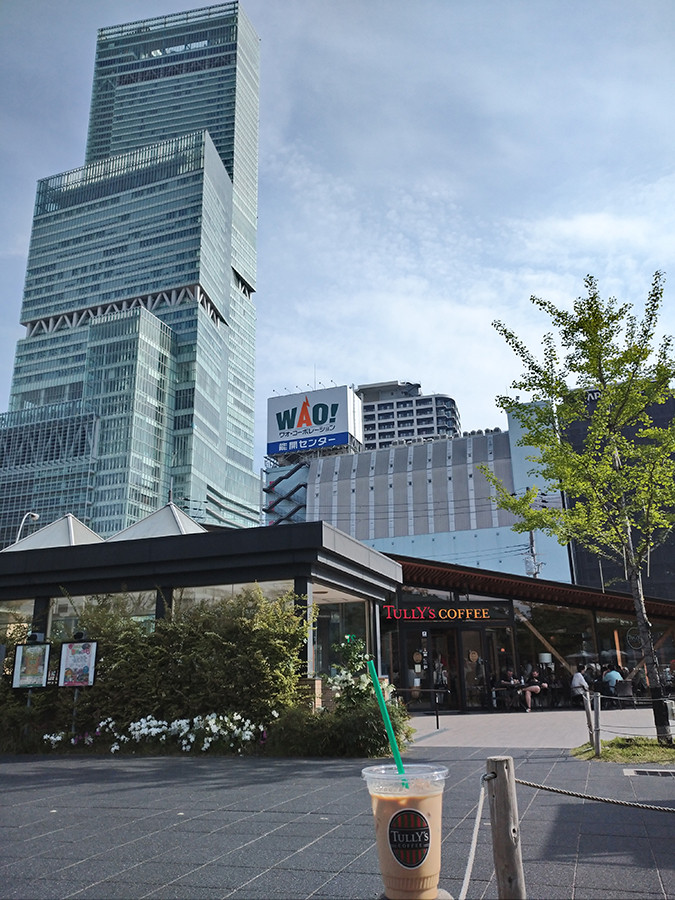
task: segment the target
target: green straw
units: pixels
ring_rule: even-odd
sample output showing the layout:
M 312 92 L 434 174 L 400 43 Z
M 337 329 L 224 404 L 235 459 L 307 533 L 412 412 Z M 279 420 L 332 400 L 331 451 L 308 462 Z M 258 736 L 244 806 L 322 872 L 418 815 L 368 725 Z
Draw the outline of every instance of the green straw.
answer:
M 397 768 L 398 774 L 404 774 L 404 768 L 389 714 L 386 705 L 379 681 L 373 661 L 368 659 L 367 664 L 381 713 L 387 733 L 392 752 Z M 404 781 L 404 787 L 409 786 Z

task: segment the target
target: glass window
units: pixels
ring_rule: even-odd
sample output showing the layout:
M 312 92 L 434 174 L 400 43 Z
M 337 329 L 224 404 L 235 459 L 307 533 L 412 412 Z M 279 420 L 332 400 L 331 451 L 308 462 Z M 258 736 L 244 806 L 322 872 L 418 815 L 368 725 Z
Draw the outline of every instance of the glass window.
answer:
M 19 639 L 23 640 L 28 633 L 33 614 L 34 604 L 33 598 L 23 600 L 4 600 L 0 606 L 0 643 L 5 643 L 5 638 L 13 640 Z
M 332 649 L 333 645 L 340 643 L 346 635 L 352 635 L 365 641 L 367 640 L 366 621 L 366 601 L 340 603 L 318 603 L 318 616 L 315 627 L 315 658 L 316 674 L 328 674 L 335 671 L 333 667 L 337 661 L 336 656 Z
M 106 602 L 117 603 L 123 611 L 132 618 L 140 620 L 154 619 L 157 600 L 157 593 L 154 589 L 149 591 L 133 591 L 113 593 L 103 595 L 67 596 L 53 598 L 51 606 L 51 623 L 49 631 L 51 641 L 68 640 L 77 629 L 79 618 L 86 602 L 95 602 L 99 599 L 105 598 Z
M 642 654 L 636 618 L 627 616 L 611 616 L 604 614 L 597 614 L 597 628 L 599 651 L 599 663 L 604 664 L 618 664 L 620 668 L 627 668 L 630 672 L 641 662 Z M 675 657 L 675 625 L 671 622 L 661 621 L 651 618 L 653 639 L 658 662 L 664 677 L 664 684 L 675 691 L 675 672 L 671 672 L 670 663 Z
M 181 588 L 174 591 L 174 608 L 178 603 L 195 602 L 201 602 L 214 603 L 233 598 L 247 588 L 259 588 L 267 599 L 274 600 L 295 589 L 293 579 L 275 581 L 242 583 L 226 585 L 211 585 Z
M 598 654 L 595 642 L 592 611 L 578 610 L 545 604 L 514 601 L 514 607 L 517 641 L 521 666 L 538 664 L 540 653 L 552 653 L 554 665 L 565 663 L 574 672 L 577 663 L 589 661 L 598 662 Z

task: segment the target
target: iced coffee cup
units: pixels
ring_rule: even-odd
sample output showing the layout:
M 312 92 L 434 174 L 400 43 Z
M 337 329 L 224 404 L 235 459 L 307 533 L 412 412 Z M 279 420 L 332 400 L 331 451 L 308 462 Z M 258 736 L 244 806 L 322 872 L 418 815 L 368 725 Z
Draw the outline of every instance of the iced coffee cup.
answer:
M 388 900 L 436 900 L 440 873 L 442 800 L 447 768 L 433 765 L 410 764 L 400 773 L 395 765 L 381 765 L 368 767 L 362 770 L 371 797 L 380 869 Z

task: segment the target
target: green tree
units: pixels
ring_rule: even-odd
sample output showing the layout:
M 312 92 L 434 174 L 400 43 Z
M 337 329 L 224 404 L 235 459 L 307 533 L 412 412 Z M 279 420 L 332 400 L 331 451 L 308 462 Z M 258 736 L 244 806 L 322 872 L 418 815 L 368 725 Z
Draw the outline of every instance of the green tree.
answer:
M 601 298 L 595 277 L 585 277 L 586 296 L 575 299 L 571 312 L 534 296 L 530 301 L 548 316 L 555 331 L 543 335 L 541 359 L 534 355 L 514 332 L 500 321 L 492 323 L 521 360 L 525 371 L 510 387 L 528 396 L 498 396 L 496 404 L 523 424 L 522 445 L 534 447 L 532 472 L 543 481 L 545 491 L 561 491 L 565 500 L 562 508 L 547 508 L 537 501 L 538 488 L 529 488 L 523 497 L 512 496 L 493 474 L 484 471 L 497 491 L 497 503 L 520 518 L 514 529 L 523 533 L 537 529 L 556 537 L 563 546 L 574 540 L 600 556 L 618 561 L 625 569 L 631 588 L 646 668 L 649 679 L 657 733 L 660 743 L 672 743 L 657 656 L 644 600 L 642 572 L 654 547 L 663 542 L 675 523 L 675 421 L 664 427 L 655 427 L 650 411 L 671 397 L 675 366 L 671 337 L 657 338 L 657 328 L 665 281 L 661 272 L 655 273 L 641 319 L 634 316 L 632 304 Z M 575 450 L 569 438 L 573 429 L 581 429 L 584 445 Z

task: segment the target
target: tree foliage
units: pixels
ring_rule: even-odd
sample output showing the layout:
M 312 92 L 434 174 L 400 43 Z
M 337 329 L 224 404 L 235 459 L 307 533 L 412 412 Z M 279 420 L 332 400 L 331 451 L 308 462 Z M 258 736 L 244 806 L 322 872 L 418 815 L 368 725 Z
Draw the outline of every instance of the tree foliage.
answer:
M 510 329 L 500 322 L 493 324 L 524 363 L 525 372 L 511 387 L 527 393 L 525 400 L 519 394 L 497 397 L 498 406 L 518 419 L 523 427 L 522 444 L 533 447 L 533 470 L 546 485 L 544 492 L 565 491 L 565 508 L 546 508 L 536 501 L 539 489 L 531 487 L 523 497 L 513 497 L 492 477 L 501 505 L 515 513 L 521 521 L 514 527 L 522 532 L 537 529 L 556 536 L 562 545 L 574 540 L 599 554 L 640 570 L 652 549 L 666 538 L 675 521 L 675 423 L 656 428 L 652 418 L 653 409 L 672 396 L 671 382 L 675 371 L 671 337 L 665 337 L 655 346 L 658 317 L 663 291 L 663 275 L 656 272 L 641 321 L 632 314 L 630 304 L 620 304 L 613 298 L 602 300 L 594 277 L 585 278 L 587 295 L 576 300 L 571 311 L 556 307 L 553 303 L 532 296 L 532 303 L 548 315 L 558 334 L 558 343 L 551 332 L 543 336 L 543 358 L 539 361 Z M 581 446 L 576 450 L 570 439 L 575 430 L 582 433 Z
M 497 405 L 519 421 L 524 431 L 520 444 L 534 448 L 531 471 L 545 487 L 529 487 L 523 496 L 512 496 L 491 471 L 483 470 L 497 491 L 497 503 L 519 517 L 515 529 L 523 532 L 538 529 L 555 536 L 562 545 L 575 541 L 600 555 L 619 561 L 625 568 L 634 599 L 638 625 L 653 698 L 661 697 L 660 674 L 643 598 L 642 571 L 652 549 L 665 540 L 675 524 L 675 421 L 656 426 L 653 411 L 672 397 L 675 368 L 671 336 L 658 338 L 657 331 L 665 278 L 658 270 L 654 276 L 641 319 L 635 315 L 631 304 L 601 298 L 596 279 L 589 275 L 585 278 L 586 295 L 575 299 L 571 311 L 537 297 L 530 298 L 534 306 L 548 316 L 554 329 L 543 336 L 541 357 L 537 357 L 511 329 L 499 321 L 492 323 L 520 359 L 525 371 L 510 387 L 518 393 L 497 397 Z M 540 492 L 561 492 L 565 500 L 561 507 L 545 506 L 538 497 Z M 669 738 L 669 731 L 660 712 L 660 733 Z

